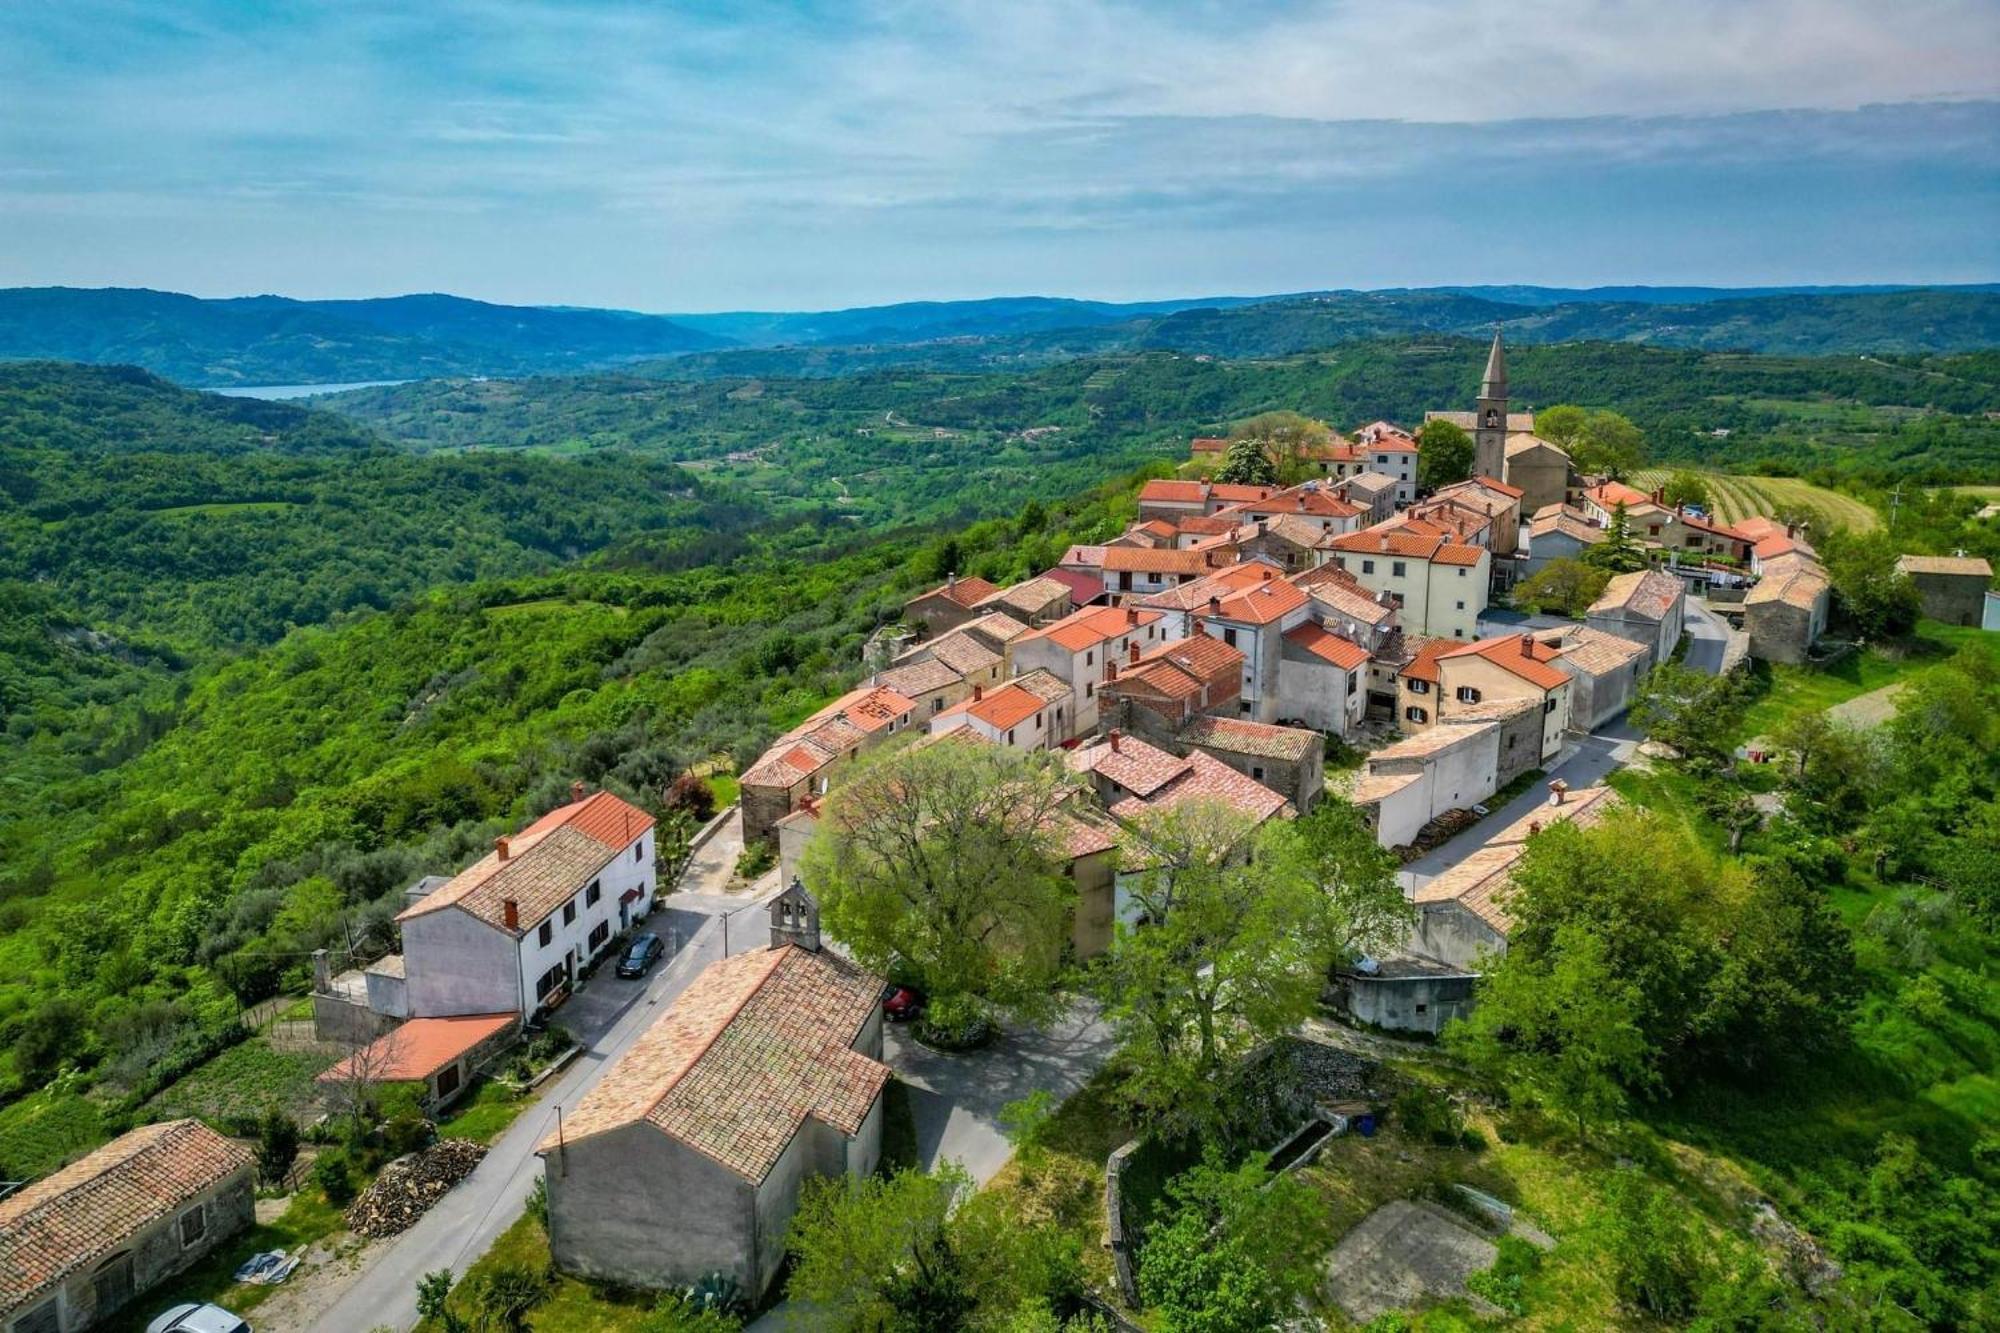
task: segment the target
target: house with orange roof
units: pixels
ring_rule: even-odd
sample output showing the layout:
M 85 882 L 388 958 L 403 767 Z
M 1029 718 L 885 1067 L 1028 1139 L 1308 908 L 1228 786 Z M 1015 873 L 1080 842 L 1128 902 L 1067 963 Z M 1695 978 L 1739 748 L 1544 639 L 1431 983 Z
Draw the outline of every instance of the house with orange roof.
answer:
M 535 1014 L 574 986 L 578 974 L 609 948 L 617 935 L 651 911 L 657 891 L 653 816 L 610 792 L 586 793 L 580 783 L 572 787 L 572 800 L 540 817 L 518 833 L 497 838 L 493 850 L 405 908 L 396 918 L 402 934 L 407 1012 L 412 1019 L 469 1015 L 510 1015 L 510 1023 Z
M 1232 809 L 1257 824 L 1277 816 L 1289 817 L 1297 812 L 1287 798 L 1197 748 L 1182 756 L 1113 728 L 1098 742 L 1077 747 L 1067 758 L 1071 770 L 1088 779 L 1113 817 L 1128 823 L 1190 802 L 1211 801 Z
M 780 737 L 739 779 L 744 841 L 772 840 L 774 824 L 812 797 L 824 795 L 838 769 L 860 752 L 908 729 L 918 721 L 916 702 L 884 686 L 864 685 L 841 696 Z
M 1132 644 L 1125 662 L 1110 664 L 1100 690 L 1100 723 L 1146 734 L 1170 734 L 1191 720 L 1206 713 L 1234 713 L 1245 659 L 1241 652 L 1218 639 L 1200 633 L 1160 644 L 1145 653 Z
M 1223 763 L 1240 774 L 1286 797 L 1298 812 L 1309 812 L 1325 794 L 1324 760 L 1325 742 L 1320 732 L 1306 727 L 1265 724 L 1231 716 L 1201 715 L 1181 728 L 1171 745 L 1182 754 L 1200 752 Z
M 1188 550 L 1174 547 L 1104 546 L 1099 570 L 1107 593 L 1116 598 L 1143 597 L 1181 585 L 1239 561 L 1234 543 L 1228 535 L 1207 539 Z
M 1280 641 L 1276 717 L 1345 738 L 1353 736 L 1366 715 L 1370 651 L 1309 616 L 1281 634 Z
M 1366 469 L 1391 478 L 1396 484 L 1393 501 L 1399 508 L 1415 500 L 1419 444 L 1413 436 L 1385 422 L 1375 422 L 1357 432 L 1357 442 L 1365 452 Z
M 1406 633 L 1471 640 L 1476 637 L 1478 617 L 1488 604 L 1492 556 L 1485 548 L 1463 544 L 1448 537 L 1381 526 L 1333 538 L 1328 543 L 1331 559 L 1371 593 L 1386 593 L 1393 599 Z
M 952 573 L 944 583 L 909 600 L 904 607 L 904 620 L 923 626 L 927 633 L 936 634 L 960 625 L 980 614 L 975 608 L 1002 590 L 987 580 L 975 577 L 962 579 Z
M 1066 731 L 1056 742 L 1092 733 L 1098 729 L 1100 705 L 1097 692 L 1107 677 L 1107 668 L 1127 660 L 1134 645 L 1144 653 L 1168 640 L 1161 612 L 1133 606 L 1103 606 L 1082 609 L 1057 622 L 1020 636 L 1013 644 L 1014 670 L 1024 675 L 1038 669 L 1047 672 L 1071 690 Z
M 964 726 L 990 743 L 1026 750 L 1042 750 L 1057 747 L 1070 738 L 1074 695 L 1067 685 L 1046 669 L 1034 669 L 991 690 L 974 685 L 970 697 L 930 718 L 929 732 L 934 737 Z
M 1231 517 L 1245 519 L 1291 517 L 1304 520 L 1313 525 L 1319 535 L 1329 535 L 1358 530 L 1364 510 L 1343 496 L 1339 487 L 1328 481 L 1313 479 L 1262 498 L 1235 504 L 1217 511 L 1215 517 Z
M 882 1061 L 881 980 L 820 946 L 817 905 L 798 883 L 770 903 L 771 944 L 709 964 L 540 1140 L 551 1258 L 563 1271 L 628 1287 L 662 1291 L 726 1274 L 755 1305 L 769 1288 L 784 1262 L 786 1230 L 806 1177 L 865 1179 L 879 1162 L 888 1068 Z
M 1156 479 L 1144 483 L 1138 495 L 1139 515 L 1141 519 L 1163 519 L 1174 520 L 1187 515 L 1209 515 L 1229 506 L 1263 499 L 1276 492 L 1276 487 L 1209 482 L 1196 480 Z
M 1261 577 L 1227 588 L 1217 586 L 1196 613 L 1201 622 L 1201 631 L 1240 651 L 1245 659 L 1238 695 L 1238 714 L 1262 722 L 1272 722 L 1278 718 L 1283 635 L 1310 618 L 1310 599 L 1304 591 L 1267 565 L 1260 565 Z
M 1554 664 L 1565 650 L 1560 636 L 1536 631 L 1509 634 L 1470 643 L 1439 654 L 1435 660 L 1439 678 L 1437 695 L 1442 716 L 1449 717 L 1455 708 L 1476 705 L 1488 700 L 1529 699 L 1538 705 L 1542 719 L 1541 759 L 1551 759 L 1559 752 L 1572 720 L 1573 691 L 1571 677 Z

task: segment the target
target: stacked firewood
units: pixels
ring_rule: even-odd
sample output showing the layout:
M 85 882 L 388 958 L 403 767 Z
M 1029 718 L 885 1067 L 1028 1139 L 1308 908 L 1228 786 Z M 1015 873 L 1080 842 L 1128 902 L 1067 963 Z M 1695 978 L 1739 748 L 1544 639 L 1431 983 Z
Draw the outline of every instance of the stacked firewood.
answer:
M 446 1139 L 388 1164 L 376 1179 L 351 1205 L 345 1215 L 350 1230 L 372 1238 L 397 1234 L 414 1225 L 433 1204 L 474 1169 L 487 1150 L 483 1145 L 464 1139 Z

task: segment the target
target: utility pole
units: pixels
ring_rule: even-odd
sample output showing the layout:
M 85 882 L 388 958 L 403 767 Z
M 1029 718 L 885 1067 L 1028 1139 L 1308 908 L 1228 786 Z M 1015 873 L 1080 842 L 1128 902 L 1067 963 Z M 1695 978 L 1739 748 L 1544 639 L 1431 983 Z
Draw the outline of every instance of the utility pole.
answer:
M 1900 501 L 1900 496 L 1902 484 L 1899 480 L 1892 492 L 1889 509 L 1889 529 L 1893 533 Z

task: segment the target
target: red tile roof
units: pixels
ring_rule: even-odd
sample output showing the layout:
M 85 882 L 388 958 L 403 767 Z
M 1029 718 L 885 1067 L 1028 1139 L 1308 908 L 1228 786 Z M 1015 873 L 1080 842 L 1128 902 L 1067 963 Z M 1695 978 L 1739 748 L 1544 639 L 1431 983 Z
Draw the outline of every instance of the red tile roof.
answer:
M 1434 563 L 1450 566 L 1476 567 L 1487 554 L 1483 547 L 1453 543 L 1444 543 L 1431 557 Z
M 1275 622 L 1306 604 L 1307 596 L 1304 591 L 1285 579 L 1273 577 L 1223 599 L 1210 613 L 1217 618 L 1243 624 L 1262 625 Z
M 739 955 L 711 964 L 604 1074 L 566 1119 L 561 1140 L 552 1132 L 536 1149 L 545 1156 L 604 1132 L 643 1121 L 753 1183 L 762 1181 L 810 1116 L 846 1135 L 856 1135 L 889 1078 L 888 1068 L 852 1048 L 879 1001 L 881 981 L 831 953 L 815 953 L 790 945 Z
M 1024 643 L 1034 639 L 1045 638 L 1072 652 L 1080 652 L 1121 636 L 1130 630 L 1155 623 L 1161 618 L 1161 612 L 1132 608 L 1110 607 L 1089 607 L 1077 611 L 1052 624 L 1023 636 L 1017 642 Z
M 935 716 L 933 724 L 955 717 L 975 718 L 998 730 L 1004 731 L 1016 726 L 1044 708 L 1048 701 L 1017 683 L 1012 682 L 974 699 L 967 699 Z
M 1397 674 L 1403 678 L 1428 682 L 1434 685 L 1440 681 L 1436 662 L 1440 656 L 1464 646 L 1461 641 L 1443 638 L 1407 639 L 1405 644 L 1415 644 L 1413 655 Z
M 1332 633 L 1320 625 L 1309 621 L 1286 632 L 1284 636 L 1286 641 L 1344 670 L 1351 671 L 1357 670 L 1369 660 L 1369 652 L 1347 639 Z
M 1115 816 L 1128 819 L 1150 810 L 1168 810 L 1191 801 L 1217 801 L 1260 823 L 1291 807 L 1286 798 L 1198 749 L 1187 755 L 1185 771 L 1144 799 L 1132 797 L 1116 802 L 1110 809 Z
M 932 597 L 942 597 L 968 609 L 999 590 L 994 584 L 982 578 L 969 577 L 948 581 L 911 600 L 920 600 Z
M 1366 555 L 1387 555 L 1428 560 L 1445 541 L 1439 536 L 1426 536 L 1399 529 L 1386 529 L 1378 526 L 1358 532 L 1336 535 L 1326 545 L 1342 552 Z
M 1134 736 L 1120 734 L 1070 752 L 1068 760 L 1071 770 L 1095 774 L 1138 797 L 1148 796 L 1183 774 L 1187 768 L 1186 760 Z
M 1190 577 L 1199 575 L 1212 568 L 1208 554 L 1202 551 L 1161 547 L 1112 546 L 1105 548 L 1102 568 L 1113 573 L 1123 572 L 1169 574 Z
M 339 1083 L 357 1075 L 378 1083 L 422 1080 L 441 1071 L 492 1037 L 519 1024 L 520 1016 L 514 1013 L 488 1015 L 412 1018 L 319 1075 L 319 1083 Z
M 1533 633 L 1513 633 L 1468 644 L 1438 655 L 1440 661 L 1477 655 L 1544 691 L 1559 688 L 1568 682 L 1568 676 L 1550 664 L 1562 655 L 1562 648 L 1545 645 Z
M 255 1162 L 251 1150 L 190 1118 L 136 1128 L 0 1202 L 0 1311 L 17 1310 L 31 1298 L 125 1246 L 136 1233 L 178 1211 L 182 1206 Z
M 1038 577 L 1060 583 L 1070 591 L 1072 602 L 1079 606 L 1086 605 L 1104 594 L 1104 585 L 1101 579 L 1085 573 L 1056 566 L 1044 572 Z

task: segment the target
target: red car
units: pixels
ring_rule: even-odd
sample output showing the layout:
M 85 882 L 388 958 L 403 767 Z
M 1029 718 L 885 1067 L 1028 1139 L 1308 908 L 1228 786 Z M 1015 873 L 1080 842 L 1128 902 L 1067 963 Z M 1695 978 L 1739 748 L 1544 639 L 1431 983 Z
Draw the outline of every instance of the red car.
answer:
M 893 1022 L 904 1022 L 921 1017 L 927 1002 L 921 992 L 909 987 L 891 987 L 883 1002 L 884 1017 Z

